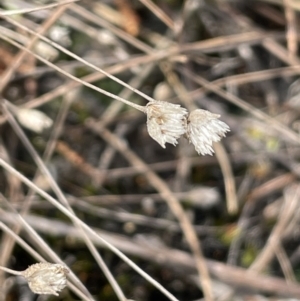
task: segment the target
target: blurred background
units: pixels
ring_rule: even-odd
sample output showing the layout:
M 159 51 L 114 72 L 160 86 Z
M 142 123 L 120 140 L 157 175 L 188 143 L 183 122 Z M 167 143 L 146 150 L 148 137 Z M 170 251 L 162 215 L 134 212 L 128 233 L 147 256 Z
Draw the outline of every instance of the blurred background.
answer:
M 300 300 L 300 230 L 299 178 L 300 174 L 300 97 L 299 20 L 300 0 L 185 0 L 89 0 L 56 2 L 43 0 L 1 0 L 0 5 L 0 84 L 1 96 L 0 159 L 18 171 L 37 187 L 62 203 L 67 209 L 126 255 L 177 298 L 181 300 Z M 6 168 L 0 169 L 0 265 L 22 271 L 39 260 L 15 238 L 20 238 L 47 261 L 56 262 L 54 253 L 69 267 L 83 284 L 87 300 L 118 300 L 117 296 L 90 250 L 82 232 L 64 213 Z M 221 115 L 220 119 L 230 126 L 231 132 L 219 143 L 214 145 L 215 156 L 200 156 L 183 136 L 176 147 L 169 144 L 164 149 L 148 135 L 146 124 L 146 115 L 98 91 L 103 90 L 142 106 L 146 105 L 148 100 L 104 74 L 102 70 L 152 98 L 182 105 L 190 110 L 200 108 Z M 98 240 L 90 236 L 92 242 L 128 299 L 140 301 L 169 299 Z M 57 297 L 33 295 L 22 278 L 0 272 L 0 300 L 82 300 L 78 294 L 66 289 Z

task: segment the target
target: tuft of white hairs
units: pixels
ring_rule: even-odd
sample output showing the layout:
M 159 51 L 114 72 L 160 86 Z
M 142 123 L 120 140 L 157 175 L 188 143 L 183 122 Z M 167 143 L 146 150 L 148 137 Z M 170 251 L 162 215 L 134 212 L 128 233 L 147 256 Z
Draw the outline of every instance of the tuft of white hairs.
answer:
M 212 113 L 208 111 L 200 109 L 195 110 L 190 113 L 184 108 L 179 105 L 161 101 L 151 101 L 146 105 L 147 123 L 148 134 L 164 148 L 166 143 L 177 145 L 179 137 L 185 134 L 190 143 L 194 145 L 197 152 L 202 155 L 211 155 L 214 153 L 213 146 L 213 142 L 219 142 L 230 130 L 229 126 L 224 122 L 219 120 L 220 115 Z
M 58 296 L 58 292 L 65 288 L 67 284 L 67 280 L 66 276 L 69 272 L 68 268 L 61 264 L 54 264 L 46 262 L 37 263 L 30 266 L 24 271 L 22 272 L 22 276 L 27 280 L 30 288 L 34 293 L 39 294 L 52 294 Z
M 147 121 L 147 127 L 149 135 L 155 140 L 164 148 L 167 142 L 176 146 L 178 138 L 186 132 L 185 123 L 186 125 L 186 118 L 188 114 L 187 110 L 179 105 L 166 102 L 162 101 L 153 101 L 148 103 L 146 107 Z
M 212 146 L 214 142 L 220 141 L 222 137 L 225 137 L 226 132 L 230 132 L 229 126 L 225 123 L 219 120 L 220 115 L 211 113 L 211 112 L 205 110 L 197 109 L 190 113 L 187 119 L 187 130 L 186 134 L 190 142 L 194 145 L 197 152 L 202 155 L 213 155 L 214 151 Z

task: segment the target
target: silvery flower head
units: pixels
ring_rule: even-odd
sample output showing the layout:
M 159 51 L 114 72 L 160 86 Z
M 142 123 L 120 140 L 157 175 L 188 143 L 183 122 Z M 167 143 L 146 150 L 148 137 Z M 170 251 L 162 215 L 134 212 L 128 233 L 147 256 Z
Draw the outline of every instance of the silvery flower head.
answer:
M 160 144 L 165 149 L 165 143 L 170 143 L 174 145 L 178 144 L 177 139 L 186 132 L 186 118 L 188 114 L 187 110 L 179 105 L 166 102 L 162 101 L 152 101 L 147 104 L 146 108 L 147 120 L 147 128 L 150 136 Z
M 187 135 L 190 143 L 194 144 L 196 151 L 200 154 L 204 155 L 208 154 L 211 155 L 215 152 L 212 147 L 213 142 L 217 142 L 221 140 L 221 137 L 224 137 L 226 132 L 230 131 L 229 126 L 223 122 L 218 119 L 221 115 L 211 113 L 211 112 L 205 110 L 197 109 L 190 113 L 187 120 Z
M 30 288 L 34 293 L 39 294 L 52 294 L 58 296 L 58 292 L 60 292 L 67 284 L 67 280 L 66 276 L 69 271 L 67 267 L 61 264 L 55 264 L 45 262 L 41 263 L 37 263 L 32 265 L 23 272 L 22 273 L 23 277 L 25 277 L 28 282 Z

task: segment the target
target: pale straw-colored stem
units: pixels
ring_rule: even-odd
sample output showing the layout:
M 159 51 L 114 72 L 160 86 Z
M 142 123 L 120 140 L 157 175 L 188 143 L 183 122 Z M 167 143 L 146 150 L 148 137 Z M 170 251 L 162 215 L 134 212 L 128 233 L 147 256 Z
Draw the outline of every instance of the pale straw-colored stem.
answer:
M 9 172 L 14 175 L 30 188 L 49 201 L 53 205 L 57 208 L 67 216 L 73 221 L 81 225 L 87 232 L 89 234 L 96 238 L 97 240 L 102 242 L 105 246 L 120 258 L 130 266 L 146 280 L 153 285 L 171 301 L 178 301 L 178 299 L 163 287 L 161 284 L 146 273 L 124 254 L 111 244 L 99 235 L 92 229 L 86 224 L 77 217 L 55 199 L 47 193 L 38 187 L 9 164 L 4 160 L 0 156 L 0 164 L 3 168 Z
M 104 70 L 94 65 L 83 59 L 77 55 L 66 49 L 60 45 L 52 41 L 46 37 L 32 30 L 21 24 L 9 17 L 3 16 L 2 16 L 6 21 L 22 29 L 35 36 L 54 47 L 54 48 L 58 49 L 64 53 L 81 62 L 85 65 L 103 74 L 114 81 L 127 88 L 137 94 L 141 96 L 149 101 L 156 101 L 153 98 L 138 90 L 116 77 L 108 73 Z
M 36 54 L 22 45 L 5 36 L 1 36 L 1 40 L 2 39 L 15 46 L 29 53 L 35 57 L 39 60 L 57 71 L 62 74 L 88 87 L 109 97 L 122 102 L 144 113 L 146 112 L 146 110 L 144 106 L 142 106 L 138 105 L 107 91 L 93 85 L 80 79 L 65 71 L 59 67 L 45 59 L 37 54 Z
M 59 3 L 55 3 L 43 6 L 31 8 L 22 9 L 14 10 L 1 10 L 0 12 L 0 16 L 7 16 L 19 14 L 23 14 L 35 12 L 37 11 L 49 9 L 68 4 L 79 1 L 80 0 L 69 0 Z
M 0 266 L 0 269 L 8 273 L 19 276 L 22 275 L 22 271 L 17 271 L 4 267 Z

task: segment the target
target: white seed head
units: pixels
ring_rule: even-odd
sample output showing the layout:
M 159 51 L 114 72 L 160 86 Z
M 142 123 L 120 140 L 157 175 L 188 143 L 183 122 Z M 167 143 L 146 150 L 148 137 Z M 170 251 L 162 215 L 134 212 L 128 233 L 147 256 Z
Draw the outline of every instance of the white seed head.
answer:
M 223 122 L 217 119 L 221 116 L 210 112 L 205 110 L 197 109 L 190 113 L 187 120 L 187 136 L 190 142 L 194 145 L 196 150 L 198 154 L 207 155 L 205 154 L 211 155 L 215 152 L 212 147 L 213 142 L 217 142 L 221 140 L 221 137 L 224 137 L 226 132 L 230 131 L 229 126 Z
M 28 282 L 30 288 L 34 293 L 39 294 L 52 294 L 58 296 L 58 292 L 60 292 L 67 284 L 67 280 L 66 276 L 69 272 L 68 268 L 61 264 L 55 264 L 44 262 L 46 263 L 38 263 L 32 265 L 23 272 L 22 271 L 22 276 L 25 277 Z
M 50 38 L 56 42 L 60 43 L 62 46 L 66 47 L 70 46 L 72 42 L 70 38 L 70 30 L 66 27 L 64 27 L 60 25 L 53 25 L 48 32 Z
M 40 111 L 39 110 L 22 108 L 18 108 L 15 112 L 17 118 L 20 123 L 21 124 L 28 129 L 29 129 L 37 133 L 41 133 L 43 130 L 48 128 L 52 126 L 53 122 L 47 115 Z
M 34 48 L 37 53 L 38 54 L 44 58 L 50 61 L 54 61 L 58 56 L 59 55 L 59 51 L 57 49 L 43 41 L 39 41 L 35 44 Z
M 165 143 L 170 143 L 174 145 L 178 144 L 177 139 L 186 132 L 185 125 L 186 127 L 186 118 L 188 113 L 187 110 L 179 105 L 166 102 L 162 101 L 152 101 L 147 104 L 146 108 L 147 120 L 147 127 L 149 135 L 155 140 L 165 149 Z

